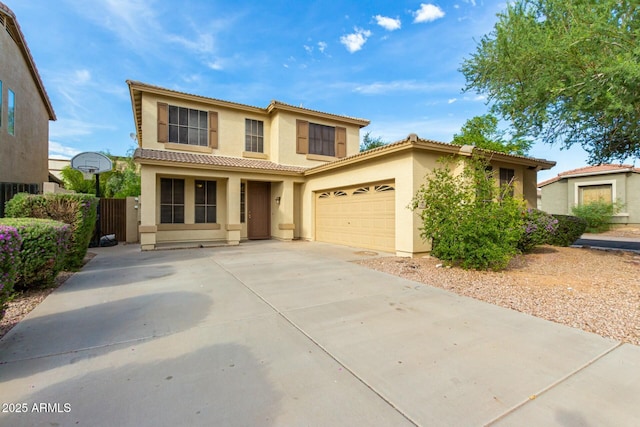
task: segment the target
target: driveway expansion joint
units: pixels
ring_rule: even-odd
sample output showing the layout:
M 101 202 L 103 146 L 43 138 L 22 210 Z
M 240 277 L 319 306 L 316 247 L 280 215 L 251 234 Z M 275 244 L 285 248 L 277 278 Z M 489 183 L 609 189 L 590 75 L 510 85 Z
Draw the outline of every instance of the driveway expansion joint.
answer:
M 517 404 L 503 413 L 486 423 L 485 426 L 490 426 L 503 419 L 503 418 L 516 411 L 527 404 L 535 400 L 545 393 L 551 390 L 584 370 L 625 344 L 622 342 L 618 342 L 613 346 L 577 368 L 532 395 L 525 400 Z
M 419 426 L 420 424 L 399 408 L 379 392 L 371 385 L 357 374 L 349 367 L 340 360 L 299 326 L 283 312 L 276 307 L 254 289 L 238 277 L 231 271 L 214 259 L 212 260 L 225 271 L 232 276 L 249 291 L 266 304 L 280 317 L 286 322 L 303 335 L 323 352 L 368 389 L 414 426 Z
M 0 361 L 0 365 L 6 365 L 19 362 L 29 361 L 70 354 L 73 354 L 88 351 L 107 348 L 120 345 L 148 341 L 154 339 L 163 337 L 172 334 L 163 334 L 161 335 L 154 335 L 115 342 L 69 350 L 30 357 L 28 357 L 12 360 Z

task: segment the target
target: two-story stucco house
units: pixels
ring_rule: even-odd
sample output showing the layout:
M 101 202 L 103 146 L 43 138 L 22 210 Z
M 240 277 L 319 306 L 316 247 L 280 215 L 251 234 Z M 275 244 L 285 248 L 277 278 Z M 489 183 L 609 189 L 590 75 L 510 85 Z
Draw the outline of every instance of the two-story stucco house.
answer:
M 0 218 L 4 213 L 4 203 L 19 192 L 37 193 L 41 191 L 43 183 L 48 181 L 48 151 L 49 121 L 57 119 L 22 32 L 14 14 L 4 3 L 0 2 Z
M 451 155 L 470 156 L 475 148 L 424 140 L 412 134 L 404 140 L 365 152 L 359 153 L 359 130 L 369 124 L 367 120 L 321 112 L 273 101 L 265 109 L 171 90 L 128 80 L 139 146 L 134 156 L 141 169 L 142 184 L 140 237 L 142 250 L 153 249 L 165 243 L 176 242 L 208 243 L 217 241 L 235 245 L 246 239 L 315 240 L 410 255 L 427 251 L 431 248 L 419 236 L 420 218 L 407 207 L 429 171 L 436 167 L 439 157 Z M 533 208 L 536 204 L 536 179 L 538 170 L 551 168 L 555 162 L 479 150 L 486 155 L 502 180 L 517 180 L 516 192 Z

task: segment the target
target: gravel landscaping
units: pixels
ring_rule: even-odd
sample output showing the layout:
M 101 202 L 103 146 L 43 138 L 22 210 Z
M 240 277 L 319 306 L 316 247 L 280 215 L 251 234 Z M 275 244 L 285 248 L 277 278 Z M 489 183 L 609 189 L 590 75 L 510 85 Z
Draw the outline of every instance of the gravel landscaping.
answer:
M 391 274 L 511 309 L 625 342 L 640 345 L 640 255 L 632 252 L 610 251 L 592 249 L 540 246 L 530 254 L 517 256 L 504 272 L 478 272 L 443 266 L 441 261 L 429 256 L 413 258 L 385 257 L 365 260 L 357 262 L 373 269 Z

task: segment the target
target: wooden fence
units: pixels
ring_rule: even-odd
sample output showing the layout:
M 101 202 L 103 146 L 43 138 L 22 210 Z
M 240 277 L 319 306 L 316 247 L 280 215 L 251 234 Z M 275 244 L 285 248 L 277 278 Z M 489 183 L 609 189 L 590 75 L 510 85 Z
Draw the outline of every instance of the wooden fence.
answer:
M 101 235 L 115 234 L 116 241 L 122 242 L 126 242 L 126 223 L 127 219 L 126 210 L 126 199 L 100 198 L 100 221 Z

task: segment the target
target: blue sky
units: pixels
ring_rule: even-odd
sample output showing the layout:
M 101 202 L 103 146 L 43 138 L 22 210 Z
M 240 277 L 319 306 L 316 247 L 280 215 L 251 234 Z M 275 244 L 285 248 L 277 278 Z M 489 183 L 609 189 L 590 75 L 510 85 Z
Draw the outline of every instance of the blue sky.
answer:
M 391 143 L 413 132 L 421 137 L 449 143 L 467 119 L 487 112 L 486 99 L 474 93 L 461 93 L 466 80 L 458 70 L 463 59 L 475 51 L 476 43 L 493 28 L 497 13 L 505 8 L 505 2 L 492 0 L 418 1 L 345 1 L 102 0 L 2 0 L 15 13 L 59 119 L 50 123 L 50 156 L 69 158 L 81 151 L 106 151 L 121 156 L 137 144 L 129 135 L 135 131 L 126 79 L 215 98 L 266 108 L 272 99 L 317 110 L 368 119 L 372 123 L 362 130 Z M 529 155 L 559 162 L 552 170 L 539 173 L 539 182 L 560 172 L 586 165 L 586 153 L 578 146 L 565 151 L 539 143 L 531 151 Z

